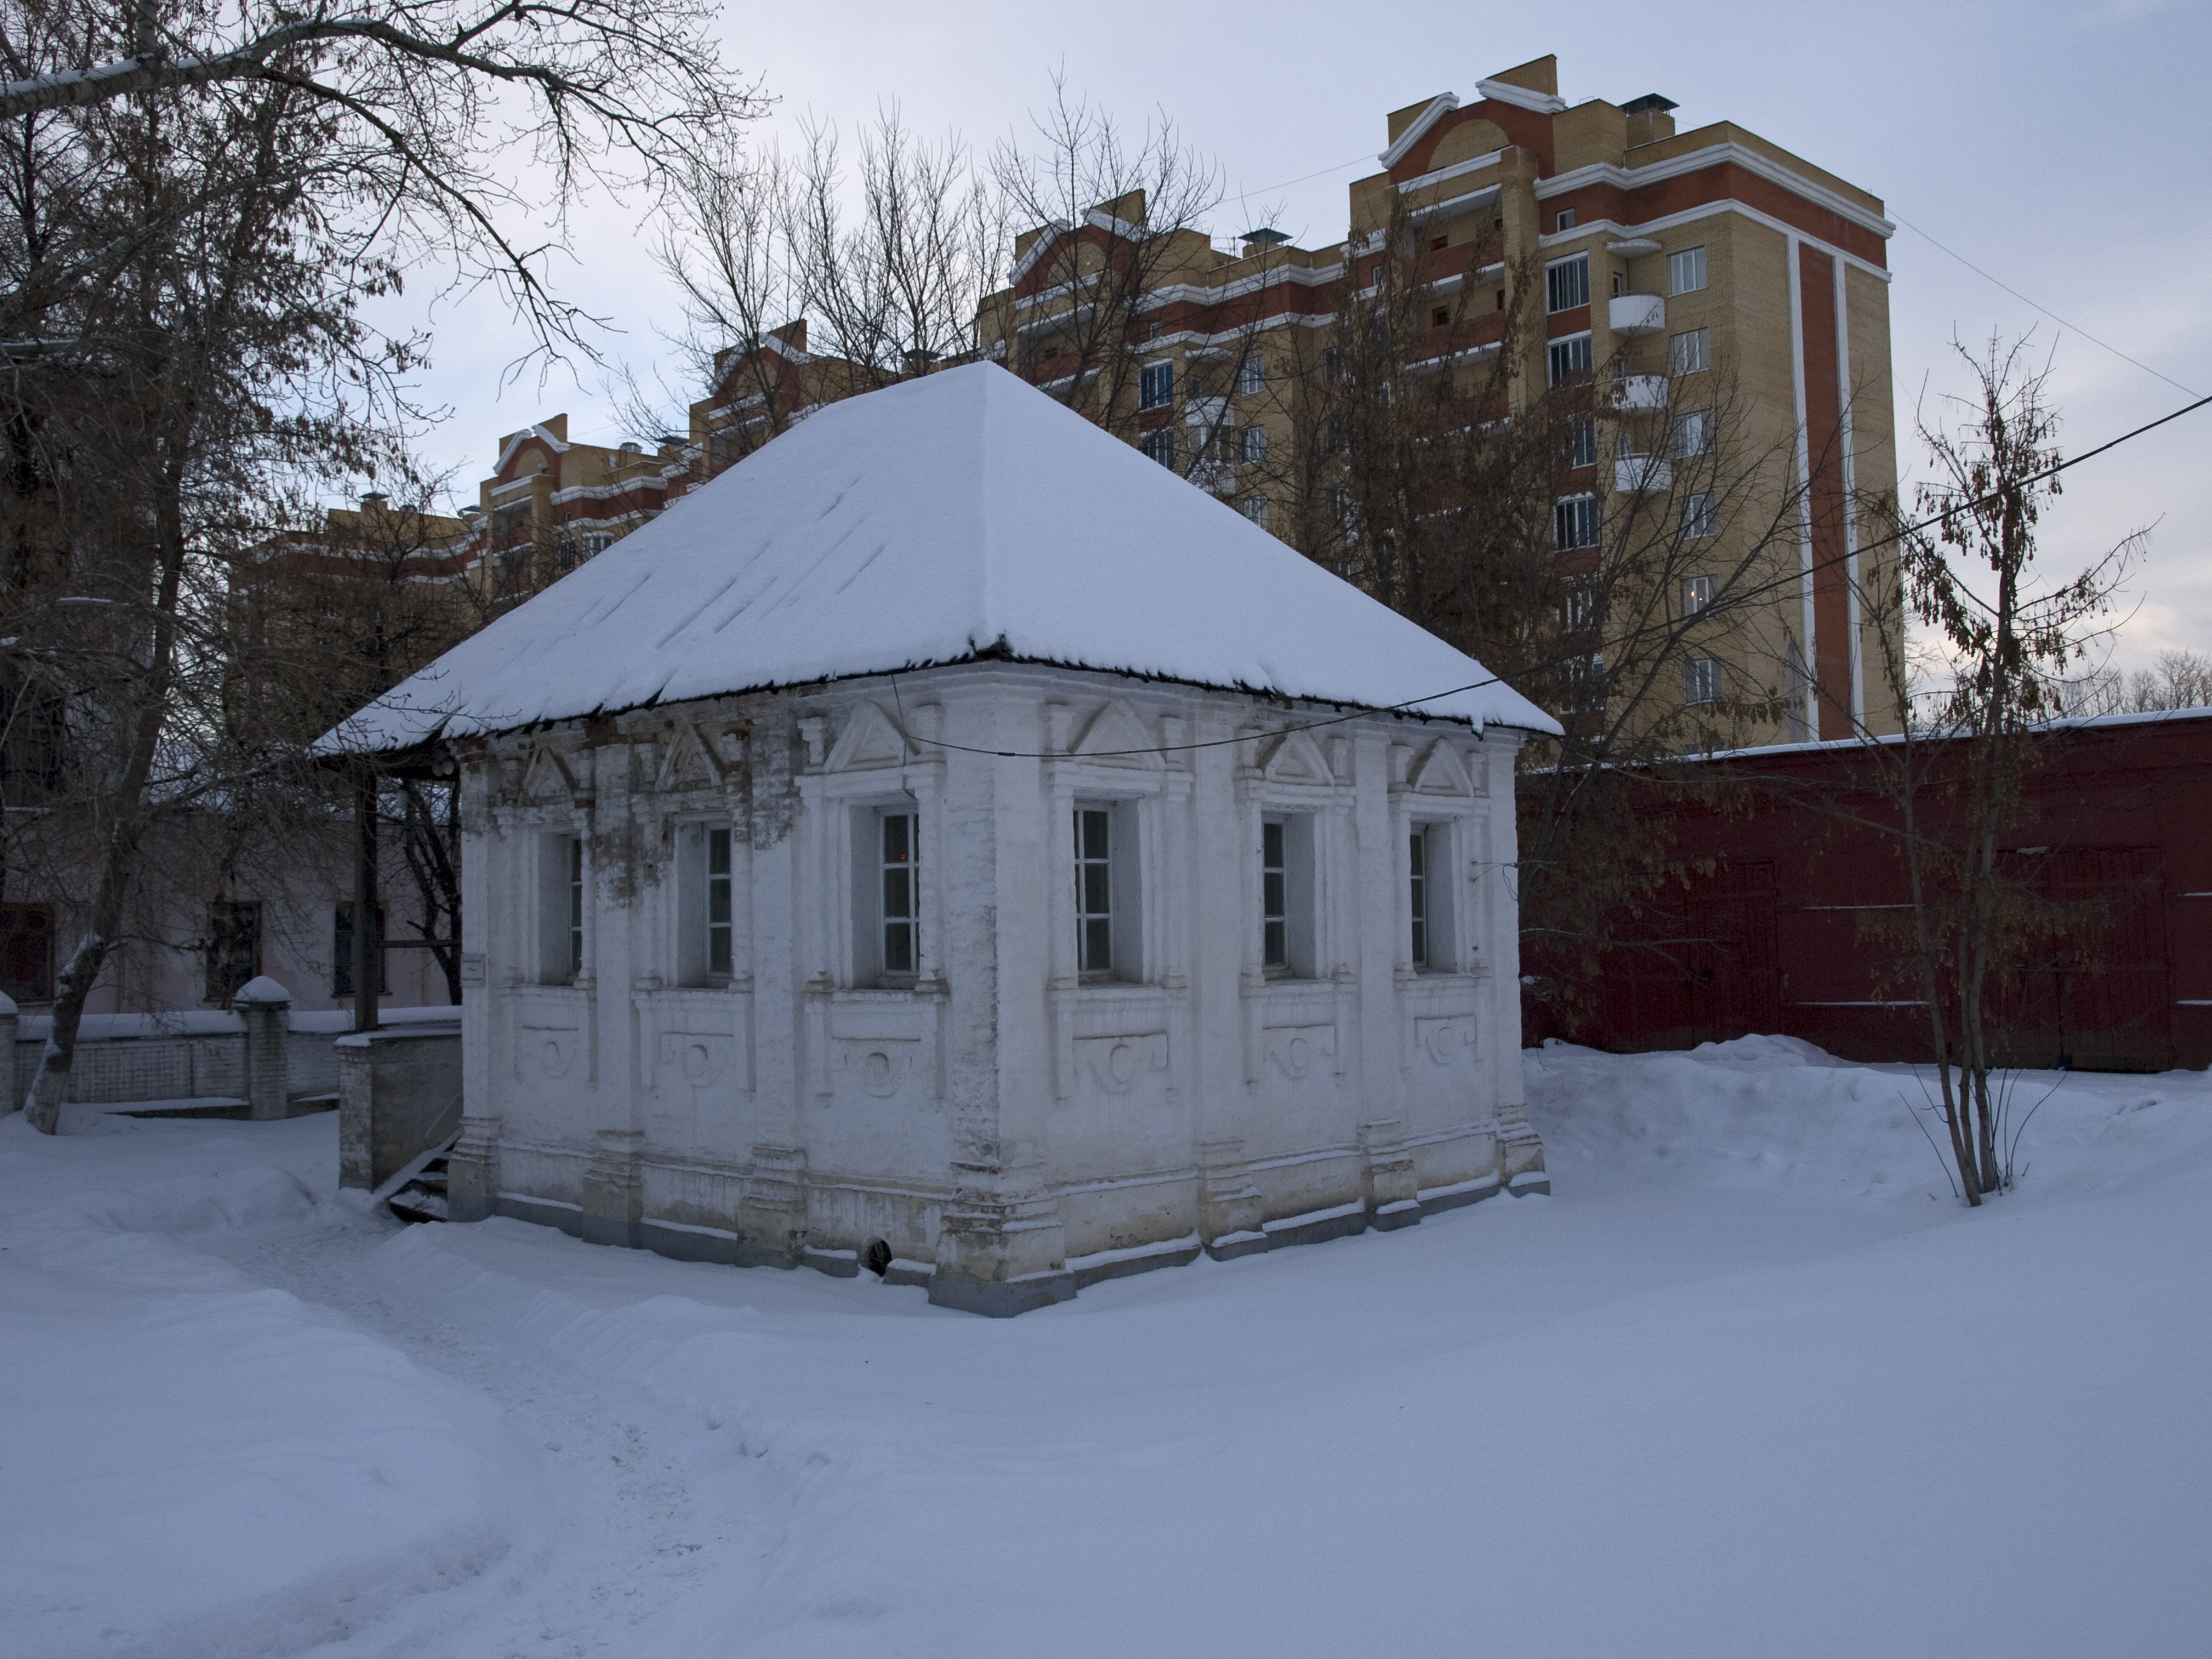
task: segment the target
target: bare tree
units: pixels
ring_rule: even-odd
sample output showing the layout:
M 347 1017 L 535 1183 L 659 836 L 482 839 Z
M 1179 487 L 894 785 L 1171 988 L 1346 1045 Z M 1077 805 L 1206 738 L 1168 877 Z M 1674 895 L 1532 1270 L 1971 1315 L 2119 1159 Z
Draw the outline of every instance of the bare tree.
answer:
M 578 315 L 543 287 L 532 254 L 498 229 L 495 211 L 520 201 L 483 137 L 496 102 L 518 118 L 509 135 L 549 163 L 555 208 L 623 157 L 647 173 L 682 156 L 696 121 L 728 119 L 750 107 L 719 68 L 694 9 L 393 7 L 368 14 L 223 14 L 146 0 L 125 13 L 13 0 L 0 8 L 0 46 L 15 81 L 0 94 L 0 186 L 8 210 L 0 234 L 0 628 L 12 702 L 59 711 L 64 759 L 34 819 L 5 851 L 84 873 L 83 929 L 58 977 L 52 1033 L 27 1109 L 38 1127 L 53 1129 L 87 997 L 127 929 L 150 848 L 185 820 L 225 823 L 226 860 L 276 844 L 271 814 L 314 794 L 301 786 L 297 740 L 244 720 L 233 574 L 316 488 L 401 467 L 393 389 L 421 343 L 381 338 L 362 321 L 362 302 L 398 288 L 404 264 L 441 248 L 468 275 L 501 279 L 547 346 L 577 338 Z
M 1885 617 L 1883 674 L 1904 715 L 1898 734 L 1863 732 L 1862 768 L 1893 817 L 1881 827 L 1893 837 L 1906 878 L 1910 910 L 1890 931 L 1903 948 L 1904 973 L 1926 1012 L 1942 1116 L 1966 1201 L 1976 1206 L 2009 1178 L 2002 1090 L 1992 1081 L 2002 1057 L 1999 980 L 2029 935 L 2062 931 L 2075 921 L 2042 901 L 2000 844 L 2019 807 L 2023 776 L 2033 767 L 2040 727 L 2062 712 L 2064 677 L 2097 641 L 2120 580 L 2143 534 L 2135 532 L 2067 580 L 2043 583 L 2033 568 L 2038 521 L 2057 493 L 2057 415 L 2048 399 L 2049 368 L 2028 362 L 2028 341 L 1992 341 L 1979 356 L 1954 345 L 1972 374 L 1972 392 L 1952 400 L 1953 421 L 1919 419 L 1931 476 L 1914 491 L 1915 524 L 1887 505 L 1903 557 L 1888 578 L 1863 584 L 1861 605 Z M 1928 663 L 1916 662 L 1906 623 L 1919 623 Z
M 2108 667 L 2088 672 L 2066 687 L 2064 701 L 2067 713 L 2085 715 L 2168 711 L 2212 706 L 2212 654 L 2172 648 L 2160 653 L 2154 665 L 2126 674 Z
M 848 175 L 837 130 L 827 125 L 804 128 L 795 155 L 772 150 L 746 167 L 733 143 L 690 159 L 677 173 L 658 258 L 685 301 L 688 330 L 679 343 L 699 384 L 708 386 L 708 471 L 719 471 L 775 435 L 809 409 L 974 356 L 982 298 L 995 284 L 1005 239 L 1000 198 L 957 136 L 933 143 L 915 135 L 893 107 L 860 136 L 857 177 Z M 629 418 L 640 425 L 667 422 L 633 394 Z

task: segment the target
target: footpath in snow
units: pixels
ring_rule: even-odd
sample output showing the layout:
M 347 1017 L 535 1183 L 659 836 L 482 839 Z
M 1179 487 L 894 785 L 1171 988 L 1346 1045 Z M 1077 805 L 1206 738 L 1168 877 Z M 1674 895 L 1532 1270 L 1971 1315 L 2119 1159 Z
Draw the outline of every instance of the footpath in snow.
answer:
M 1615 1057 L 1556 1046 L 1526 1057 L 1555 1195 L 1490 1201 L 1405 1231 L 1097 1285 L 1074 1303 L 1000 1322 L 931 1309 L 918 1289 L 661 1261 L 510 1222 L 407 1228 L 335 1188 L 335 1121 L 159 1122 L 86 1115 L 83 1133 L 46 1140 L 0 1120 L 0 1654 L 54 1659 L 563 1656 L 1317 1655 L 1697 1656 L 2203 1656 L 2212 1620 L 2212 1094 L 2204 1074 L 2022 1078 L 2020 1188 L 1978 1213 L 1958 1206 L 1913 1111 L 1923 1088 L 1911 1068 L 1850 1066 L 1787 1040 L 1755 1037 L 1681 1054 Z

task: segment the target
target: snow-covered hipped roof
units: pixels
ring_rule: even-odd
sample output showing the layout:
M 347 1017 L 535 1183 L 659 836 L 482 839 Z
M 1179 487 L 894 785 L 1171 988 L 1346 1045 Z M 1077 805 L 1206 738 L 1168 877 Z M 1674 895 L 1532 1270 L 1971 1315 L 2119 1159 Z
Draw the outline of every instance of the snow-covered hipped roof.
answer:
M 1234 511 L 998 367 L 981 363 L 933 375 L 826 407 L 397 687 L 321 740 L 322 748 L 380 750 L 644 705 L 952 663 L 988 651 L 1030 660 L 1381 708 L 1414 705 L 1420 713 L 1537 732 L 1557 732 L 1550 718 L 1461 653 L 1325 571 Z

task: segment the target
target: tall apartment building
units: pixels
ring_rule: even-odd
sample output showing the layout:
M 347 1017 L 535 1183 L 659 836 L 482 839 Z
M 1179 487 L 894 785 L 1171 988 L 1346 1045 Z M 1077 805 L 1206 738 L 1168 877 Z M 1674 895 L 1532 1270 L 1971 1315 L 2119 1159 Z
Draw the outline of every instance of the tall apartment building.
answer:
M 1515 406 L 1563 382 L 1588 384 L 1590 421 L 1554 480 L 1557 549 L 1571 561 L 1624 515 L 1666 514 L 1682 546 L 1656 600 L 1684 629 L 1681 696 L 1686 706 L 1762 686 L 1773 694 L 1741 737 L 1766 742 L 1894 728 L 1864 595 L 1879 587 L 1867 501 L 1894 495 L 1895 468 L 1885 250 L 1893 228 L 1878 198 L 1727 121 L 1680 131 L 1669 100 L 1564 101 L 1549 56 L 1481 81 L 1470 101 L 1444 93 L 1391 113 L 1379 171 L 1349 185 L 1347 240 L 1337 249 L 1298 250 L 1264 230 L 1227 249 L 1187 228 L 1151 232 L 1139 198 L 1101 206 L 1081 224 L 1042 227 L 1018 243 L 1014 284 L 985 303 L 983 349 L 1048 387 L 1097 374 L 1093 416 L 1311 552 L 1337 493 L 1312 459 L 1332 446 L 1300 410 L 1322 402 L 1298 391 L 1334 377 L 1348 319 L 1388 282 L 1414 290 L 1413 328 L 1395 362 L 1404 377 L 1448 373 L 1474 392 L 1512 337 L 1519 360 L 1504 366 Z M 1112 273 L 1121 272 L 1130 371 L 1119 378 L 1075 339 Z M 1735 595 L 1728 625 L 1699 647 L 1695 617 L 1720 583 Z M 1717 503 L 1707 485 L 1717 430 L 1741 465 Z M 1539 326 L 1508 329 L 1508 308 L 1524 305 Z M 1699 541 L 1711 540 L 1712 575 L 1698 574 Z M 1128 249 L 1151 245 L 1142 283 Z

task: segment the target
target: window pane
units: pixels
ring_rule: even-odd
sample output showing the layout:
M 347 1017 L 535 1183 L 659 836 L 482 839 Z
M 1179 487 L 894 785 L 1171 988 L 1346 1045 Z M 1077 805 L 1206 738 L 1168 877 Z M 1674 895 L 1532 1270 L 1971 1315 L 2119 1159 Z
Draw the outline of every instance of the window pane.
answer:
M 908 867 L 885 868 L 884 874 L 884 915 L 887 921 L 911 919 L 915 914 L 913 902 L 913 872 Z
M 710 875 L 727 875 L 731 868 L 731 850 L 730 832 L 726 828 L 709 830 L 708 839 L 708 868 Z
M 1280 920 L 1270 920 L 1264 924 L 1263 952 L 1264 965 L 1269 967 L 1287 966 L 1286 923 Z
M 726 927 L 710 929 L 708 942 L 708 969 L 710 974 L 726 975 L 732 971 L 732 944 L 730 930 Z
M 1083 908 L 1086 915 L 1100 915 L 1108 911 L 1110 902 L 1109 868 L 1103 861 L 1086 861 L 1082 867 L 1082 890 Z
M 1558 313 L 1589 304 L 1589 265 L 1587 255 L 1579 257 L 1548 266 L 1547 270 L 1547 298 L 1548 313 Z
M 1083 927 L 1083 958 L 1079 965 L 1082 971 L 1105 972 L 1111 969 L 1110 920 L 1101 916 L 1085 920 Z
M 1109 814 L 1104 811 L 1086 811 L 1079 814 L 1080 855 L 1088 859 L 1103 859 L 1108 856 Z
M 915 971 L 913 927 L 909 922 L 887 923 L 884 933 L 884 968 L 886 974 L 909 974 Z
M 914 820 L 911 815 L 886 813 L 882 819 L 883 830 L 884 861 L 887 864 L 905 864 L 913 860 L 912 834 Z

